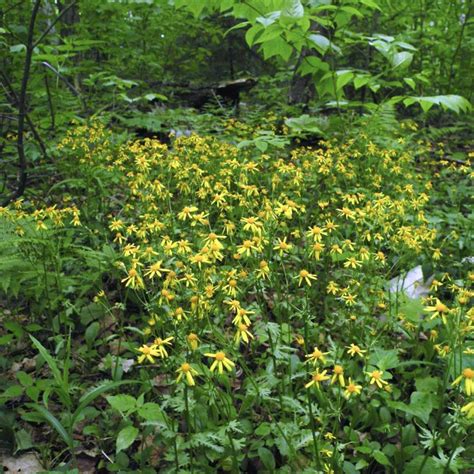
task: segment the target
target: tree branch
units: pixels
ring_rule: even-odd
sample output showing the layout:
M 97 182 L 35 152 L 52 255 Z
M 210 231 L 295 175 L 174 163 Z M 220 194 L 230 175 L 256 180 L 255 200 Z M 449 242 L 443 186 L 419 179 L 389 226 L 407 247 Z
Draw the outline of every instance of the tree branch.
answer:
M 54 27 L 59 20 L 63 17 L 68 10 L 78 3 L 78 0 L 74 0 L 73 2 L 63 9 L 55 19 L 42 34 L 33 44 L 33 49 L 38 46 Z
M 3 201 L 2 206 L 5 206 L 22 195 L 25 191 L 27 179 L 27 162 L 24 147 L 24 130 L 26 114 L 26 103 L 27 89 L 32 59 L 33 49 L 34 49 L 33 40 L 35 24 L 41 1 L 42 0 L 36 0 L 34 4 L 30 20 L 27 39 L 25 60 L 18 105 L 18 120 L 17 143 L 19 172 L 17 189 L 8 197 Z
M 30 129 L 42 152 L 44 158 L 47 159 L 47 154 L 46 147 L 42 139 L 32 121 L 28 113 L 25 111 L 25 119 L 29 125 Z M 0 71 L 2 77 L 5 84 L 4 87 L 6 87 L 5 91 L 13 98 L 11 99 L 12 105 L 19 104 L 19 98 L 12 86 L 8 78 L 3 71 Z M 19 117 L 15 117 L 16 120 Z

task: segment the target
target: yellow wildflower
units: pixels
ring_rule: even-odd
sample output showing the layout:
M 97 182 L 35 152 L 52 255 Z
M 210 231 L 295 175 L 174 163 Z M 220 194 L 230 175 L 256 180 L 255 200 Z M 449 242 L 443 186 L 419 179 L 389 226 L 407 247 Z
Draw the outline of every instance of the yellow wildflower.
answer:
M 330 384 L 334 384 L 337 380 L 342 387 L 344 387 L 345 386 L 344 371 L 343 367 L 340 365 L 335 365 L 333 369 L 333 373 Z
M 215 359 L 210 368 L 210 371 L 213 372 L 217 367 L 219 374 L 223 374 L 224 369 L 231 371 L 235 365 L 231 360 L 227 358 L 225 352 L 221 351 L 215 353 L 205 353 L 204 355 Z
M 308 388 L 312 386 L 312 385 L 316 385 L 318 389 L 319 387 L 320 389 L 320 383 L 324 381 L 329 379 L 330 377 L 326 375 L 327 371 L 328 370 L 324 370 L 320 373 L 318 368 L 316 371 L 312 373 L 312 377 L 311 381 L 306 384 L 305 383 L 305 388 Z
M 349 350 L 347 350 L 347 353 L 353 357 L 356 355 L 358 355 L 360 357 L 364 357 L 364 355 L 367 351 L 366 350 L 362 350 L 358 345 L 352 343 L 348 346 L 345 347 Z
M 154 346 L 157 350 L 159 354 L 159 357 L 164 358 L 168 357 L 168 353 L 166 349 L 166 345 L 171 346 L 171 341 L 175 338 L 173 337 L 169 337 L 165 339 L 163 339 L 159 337 L 156 337 L 154 341 Z
M 474 418 L 474 401 L 471 401 L 461 408 L 461 412 L 464 413 L 466 413 L 467 418 Z
M 367 372 L 367 374 L 370 378 L 370 384 L 374 384 L 378 386 L 379 388 L 383 388 L 383 384 L 384 385 L 388 384 L 388 382 L 382 379 L 383 371 L 378 370 L 375 370 L 371 372 Z
M 199 345 L 199 338 L 196 334 L 192 333 L 191 332 L 188 336 L 187 334 L 187 341 L 189 345 L 193 351 L 197 349 Z
M 464 387 L 465 393 L 469 396 L 474 395 L 474 370 L 471 368 L 465 368 L 459 376 L 453 381 L 452 386 L 455 386 L 461 383 L 461 382 L 464 378 Z
M 349 398 L 353 395 L 359 395 L 361 392 L 362 386 L 358 385 L 349 378 L 346 388 L 344 392 L 344 397 Z
M 325 355 L 329 354 L 329 352 L 323 352 L 320 350 L 315 345 L 313 352 L 310 354 L 305 356 L 308 360 L 304 363 L 310 362 L 314 365 L 316 365 L 320 360 L 323 364 L 324 363 L 326 362 Z
M 311 280 L 317 280 L 317 276 L 308 272 L 308 271 L 304 269 L 299 272 L 299 276 L 295 277 L 299 279 L 298 284 L 300 287 L 303 282 L 303 281 L 309 286 L 311 286 Z
M 147 360 L 151 363 L 155 363 L 154 357 L 159 357 L 160 355 L 158 350 L 156 346 L 154 345 L 149 346 L 149 345 L 144 344 L 137 350 L 143 354 L 138 357 L 138 362 L 141 363 L 146 359 Z
M 195 385 L 195 381 L 193 376 L 198 375 L 198 373 L 189 363 L 185 362 L 186 363 L 181 364 L 180 368 L 176 371 L 178 374 L 176 381 L 179 382 L 183 377 L 184 376 L 188 385 L 190 386 L 194 386 Z

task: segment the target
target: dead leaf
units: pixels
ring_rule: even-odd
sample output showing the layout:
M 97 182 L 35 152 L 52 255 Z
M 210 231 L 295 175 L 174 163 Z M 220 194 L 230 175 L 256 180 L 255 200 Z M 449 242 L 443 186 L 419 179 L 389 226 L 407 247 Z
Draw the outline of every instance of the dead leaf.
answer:
M 14 474 L 35 474 L 44 471 L 44 469 L 41 465 L 35 453 L 29 452 L 17 457 L 4 456 L 2 460 L 2 465 L 5 473 Z
M 96 471 L 96 461 L 94 458 L 87 456 L 82 455 L 77 457 L 77 467 L 79 471 L 80 474 L 94 474 Z

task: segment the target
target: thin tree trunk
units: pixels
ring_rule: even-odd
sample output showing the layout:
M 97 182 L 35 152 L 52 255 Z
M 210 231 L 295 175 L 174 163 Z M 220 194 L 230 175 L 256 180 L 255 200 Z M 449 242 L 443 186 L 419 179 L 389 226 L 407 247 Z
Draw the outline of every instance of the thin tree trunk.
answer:
M 21 196 L 25 191 L 27 179 L 27 163 L 24 146 L 24 137 L 25 121 L 27 113 L 26 96 L 34 46 L 33 40 L 35 24 L 41 1 L 42 0 L 36 0 L 31 14 L 27 39 L 25 60 L 21 87 L 19 96 L 18 111 L 17 147 L 18 155 L 18 164 L 19 168 L 17 189 L 1 204 L 5 207 L 7 204 Z

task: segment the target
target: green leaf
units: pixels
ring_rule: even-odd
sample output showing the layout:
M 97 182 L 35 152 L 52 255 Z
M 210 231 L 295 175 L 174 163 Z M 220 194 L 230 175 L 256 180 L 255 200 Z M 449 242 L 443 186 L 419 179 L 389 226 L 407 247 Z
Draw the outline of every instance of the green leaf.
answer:
M 255 431 L 256 436 L 260 436 L 264 437 L 271 433 L 272 429 L 270 424 L 266 422 L 264 422 L 260 424 Z
M 106 398 L 110 405 L 115 409 L 123 413 L 130 413 L 136 409 L 137 401 L 133 396 L 125 394 L 121 394 L 114 396 L 107 396 Z
M 368 83 L 370 81 L 371 77 L 367 75 L 357 75 L 354 79 L 354 86 L 356 90 L 362 87 Z
M 71 449 L 73 449 L 74 443 L 72 438 L 63 426 L 59 421 L 48 409 L 41 405 L 29 403 L 27 406 L 33 409 L 39 413 L 58 433 L 63 440 L 68 446 Z
M 162 410 L 159 404 L 149 402 L 144 404 L 138 408 L 137 412 L 139 416 L 143 418 L 147 421 L 163 421 L 164 418 Z
M 424 312 L 424 306 L 420 298 L 413 299 L 409 297 L 406 294 L 402 293 L 399 296 L 399 313 L 406 317 L 409 321 L 418 324 L 421 320 L 423 316 Z
M 441 105 L 445 108 L 453 111 L 460 114 L 461 111 L 466 112 L 471 109 L 471 104 L 464 98 L 460 96 L 456 95 L 446 95 L 444 96 L 437 96 L 438 102 Z
M 383 465 L 386 466 L 391 466 L 391 464 L 389 460 L 385 454 L 381 451 L 379 450 L 375 450 L 372 454 L 374 458 L 378 463 Z
M 25 429 L 21 429 L 17 431 L 16 430 L 14 435 L 15 437 L 15 442 L 16 448 L 14 454 L 19 451 L 26 450 L 34 447 L 34 444 L 31 436 L 29 432 L 28 433 Z
M 137 381 L 118 381 L 116 382 L 107 382 L 91 389 L 82 396 L 79 401 L 79 404 L 72 417 L 72 423 L 74 426 L 74 422 L 81 413 L 91 402 L 104 393 L 110 390 L 117 388 L 122 385 L 128 384 L 141 383 Z
M 26 51 L 26 46 L 23 44 L 17 44 L 10 47 L 10 52 L 12 53 L 16 53 L 24 51 Z
M 308 39 L 313 42 L 316 48 L 322 55 L 327 51 L 330 46 L 330 40 L 326 37 L 320 34 L 312 34 L 310 35 L 309 35 Z
M 48 351 L 36 338 L 31 335 L 28 335 L 38 350 L 41 356 L 45 361 L 49 367 L 53 375 L 56 384 L 62 387 L 63 385 L 63 379 L 60 371 L 55 361 Z
M 23 393 L 25 388 L 20 385 L 15 384 L 8 387 L 1 395 L 2 398 L 9 399 L 20 397 Z
M 419 392 L 437 393 L 440 382 L 440 379 L 435 377 L 423 377 L 421 378 L 417 378 L 415 381 L 416 390 Z
M 315 117 L 311 117 L 306 114 L 301 115 L 301 116 L 293 118 L 289 118 L 285 120 L 285 123 L 289 128 L 298 133 L 302 133 L 306 132 L 317 133 L 322 135 L 324 134 L 319 127 L 320 121 Z
M 272 452 L 268 449 L 264 447 L 259 447 L 258 450 L 258 454 L 259 458 L 262 462 L 267 470 L 271 472 L 275 470 L 276 465 L 274 457 Z
M 336 84 L 336 88 L 338 91 L 351 81 L 354 76 L 353 72 L 348 70 L 341 70 L 336 72 L 337 78 Z
M 361 3 L 365 5 L 370 7 L 371 8 L 378 9 L 376 10 L 382 11 L 380 7 L 375 1 L 376 0 L 360 0 Z
M 16 375 L 16 377 L 22 386 L 26 387 L 30 387 L 34 383 L 33 379 L 30 375 L 23 371 L 19 371 Z
M 414 416 L 420 419 L 425 423 L 428 423 L 430 415 L 434 407 L 434 402 L 436 399 L 432 394 L 423 392 L 413 392 L 410 398 L 410 404 L 408 405 L 402 402 L 391 401 L 387 401 L 387 405 L 392 408 L 397 409 L 406 413 Z
M 432 457 L 428 457 L 425 461 L 425 455 L 420 455 L 411 460 L 405 467 L 404 465 L 403 474 L 441 474 L 445 472 L 444 467 L 436 462 Z
M 438 105 L 447 110 L 451 110 L 457 113 L 470 111 L 472 108 L 470 102 L 463 97 L 458 95 L 441 95 L 437 96 L 413 97 L 406 97 L 403 102 L 407 106 L 417 103 L 421 106 L 423 111 L 426 112 L 430 110 L 434 105 Z
M 384 371 L 397 366 L 399 362 L 398 356 L 398 352 L 396 349 L 386 350 L 380 349 L 376 349 L 371 355 L 369 360 L 370 364 L 378 367 L 379 369 Z
M 302 0 L 286 0 L 286 2 L 287 6 L 283 9 L 282 8 L 281 16 L 283 17 L 292 18 L 296 19 L 301 18 L 304 16 L 304 7 L 301 1 Z
M 405 51 L 397 53 L 396 53 L 391 56 L 390 61 L 393 68 L 404 67 L 408 67 L 411 63 L 413 59 L 413 54 Z
M 116 442 L 116 452 L 118 453 L 126 449 L 135 441 L 137 437 L 139 432 L 138 428 L 131 425 L 122 429 L 119 433 Z
M 293 49 L 282 37 L 278 37 L 273 39 L 262 44 L 263 53 L 266 60 L 272 57 L 276 56 L 280 56 L 284 61 L 288 61 L 293 51 Z
M 303 76 L 310 74 L 314 74 L 320 71 L 327 72 L 329 69 L 329 65 L 318 57 L 314 56 L 306 56 L 302 62 L 298 70 L 298 73 Z
M 255 42 L 256 36 L 263 31 L 262 25 L 256 24 L 250 28 L 246 31 L 245 35 L 245 39 L 249 47 L 253 46 Z
M 161 94 L 151 93 L 147 93 L 142 97 L 148 101 L 152 101 L 156 99 L 163 101 L 167 101 L 167 97 Z
M 410 88 L 414 90 L 416 89 L 416 85 L 415 81 L 411 78 L 404 78 L 404 82 L 409 85 Z
M 254 41 L 255 44 L 259 44 L 281 37 L 283 31 L 280 25 L 276 24 L 272 25 L 264 30 L 262 34 L 258 37 L 258 39 Z
M 85 339 L 88 346 L 91 346 L 92 344 L 95 340 L 100 330 L 100 326 L 99 322 L 96 321 L 94 322 L 88 326 L 85 332 Z

